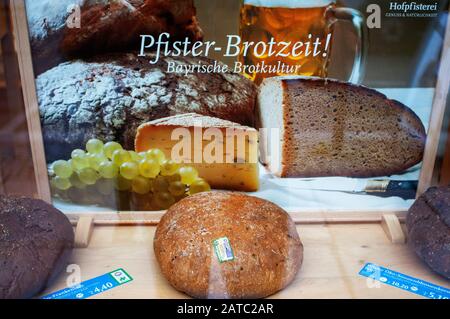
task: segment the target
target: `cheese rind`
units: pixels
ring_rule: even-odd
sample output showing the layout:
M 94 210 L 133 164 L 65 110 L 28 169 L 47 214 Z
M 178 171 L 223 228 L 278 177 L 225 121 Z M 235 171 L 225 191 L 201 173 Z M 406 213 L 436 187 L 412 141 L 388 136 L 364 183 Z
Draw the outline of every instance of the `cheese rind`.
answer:
M 173 160 L 196 168 L 200 176 L 208 182 L 212 188 L 251 192 L 259 189 L 258 140 L 258 133 L 255 129 L 215 118 L 193 114 L 182 114 L 142 124 L 138 129 L 135 141 L 135 148 L 136 152 L 146 151 L 153 148 L 161 149 L 167 157 Z

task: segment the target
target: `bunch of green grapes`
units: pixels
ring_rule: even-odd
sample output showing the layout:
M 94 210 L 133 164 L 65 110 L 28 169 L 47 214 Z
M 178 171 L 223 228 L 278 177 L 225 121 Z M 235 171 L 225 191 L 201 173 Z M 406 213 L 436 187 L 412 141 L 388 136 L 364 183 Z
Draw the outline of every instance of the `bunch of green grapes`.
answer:
M 72 152 L 69 161 L 59 160 L 51 164 L 49 171 L 52 187 L 59 196 L 73 200 L 78 197 L 90 197 L 95 202 L 95 196 L 110 198 L 116 196 L 117 192 L 126 193 L 159 209 L 166 209 L 179 200 L 190 195 L 211 190 L 209 184 L 199 176 L 195 168 L 187 166 L 182 166 L 165 157 L 164 153 L 159 148 L 140 153 L 124 150 L 122 146 L 116 142 L 104 143 L 97 139 L 90 139 L 86 145 L 86 150 L 77 149 Z M 101 204 L 100 199 L 96 204 Z

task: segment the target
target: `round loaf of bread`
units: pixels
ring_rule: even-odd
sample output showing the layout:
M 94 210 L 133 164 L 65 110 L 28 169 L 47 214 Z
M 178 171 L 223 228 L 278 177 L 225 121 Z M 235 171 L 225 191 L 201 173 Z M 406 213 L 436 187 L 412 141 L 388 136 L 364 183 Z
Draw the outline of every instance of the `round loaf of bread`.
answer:
M 209 59 L 188 57 L 178 58 L 161 58 L 157 64 L 149 64 L 150 57 L 139 57 L 132 53 L 106 55 L 87 61 L 80 60 L 64 63 L 40 75 L 36 80 L 39 106 L 45 146 L 48 161 L 70 157 L 71 151 L 76 148 L 83 148 L 89 138 L 98 138 L 104 141 L 119 141 L 126 149 L 133 150 L 137 128 L 145 122 L 178 114 L 195 113 L 215 117 L 253 127 L 253 120 L 256 95 L 256 88 L 252 82 L 240 75 L 231 72 L 223 73 L 185 73 L 167 72 L 169 63 L 178 66 L 213 65 L 214 61 Z
M 409 237 L 408 241 L 416 253 L 430 268 L 450 280 L 450 187 L 433 187 L 419 197 L 410 209 L 407 218 L 407 226 Z
M 65 215 L 52 206 L 40 200 L 25 198 L 16 198 L 0 196 L 0 299 L 19 299 L 32 297 L 47 287 L 51 282 L 64 268 L 68 260 L 73 246 L 74 238 L 73 228 Z
M 39 74 L 68 59 L 92 56 L 97 53 L 131 50 L 138 50 L 141 40 L 140 35 L 152 35 L 157 36 L 164 32 L 169 33 L 172 40 L 190 38 L 193 42 L 204 38 L 196 17 L 196 10 L 193 0 L 122 0 L 118 1 L 102 0 L 26 0 L 26 8 L 31 44 L 35 74 Z
M 276 205 L 265 200 L 239 193 L 214 191 L 194 195 L 182 200 L 171 207 L 161 220 L 157 228 L 154 240 L 154 250 L 162 272 L 174 288 L 196 298 L 260 298 L 268 296 L 286 287 L 294 278 L 301 265 L 303 256 L 303 248 L 294 223 L 286 212 Z

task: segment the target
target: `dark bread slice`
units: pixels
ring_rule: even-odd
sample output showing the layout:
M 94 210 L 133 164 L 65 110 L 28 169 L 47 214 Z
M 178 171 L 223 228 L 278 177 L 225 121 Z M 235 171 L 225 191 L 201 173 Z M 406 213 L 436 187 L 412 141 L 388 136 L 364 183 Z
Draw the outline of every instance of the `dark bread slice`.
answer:
M 409 210 L 406 221 L 408 232 L 408 242 L 412 247 L 418 256 L 433 270 L 450 280 L 450 187 L 432 187 L 419 197 Z
M 174 288 L 197 298 L 263 298 L 285 288 L 295 277 L 302 263 L 303 257 L 303 247 L 294 223 L 288 214 L 278 206 L 265 200 L 239 193 L 216 191 L 197 194 L 184 199 L 172 206 L 162 218 L 156 230 L 154 241 L 154 251 L 162 272 Z M 234 260 L 219 262 L 213 247 L 213 240 L 227 236 L 234 256 Z
M 421 161 L 426 137 L 424 126 L 414 112 L 400 102 L 388 99 L 385 95 L 368 88 L 328 79 L 297 77 L 276 77 L 265 80 L 261 85 L 258 100 L 258 128 L 281 128 L 281 142 L 277 149 L 281 156 L 278 160 L 272 155 L 266 142 L 261 143 L 262 162 L 267 165 L 273 173 L 283 177 L 307 177 L 330 176 L 367 177 L 390 175 L 401 172 Z
M 174 115 L 194 112 L 198 114 L 215 117 L 253 127 L 256 89 L 253 83 L 241 75 L 230 72 L 226 73 L 195 73 L 185 76 L 184 73 L 167 72 L 168 63 L 172 62 L 176 65 L 209 65 L 214 63 L 212 59 L 187 57 L 174 58 L 162 57 L 157 64 L 152 65 L 148 61 L 153 57 L 138 57 L 135 53 L 124 54 L 120 53 L 98 56 L 85 61 L 77 60 L 64 63 L 40 75 L 36 80 L 38 99 L 46 153 L 48 161 L 70 157 L 71 151 L 76 148 L 83 148 L 89 138 L 98 138 L 104 141 L 118 140 L 126 149 L 133 149 L 136 132 L 139 125 L 149 121 Z
M 47 287 L 52 281 L 65 267 L 73 247 L 74 237 L 72 225 L 64 214 L 52 206 L 40 200 L 28 198 L 14 198 L 0 195 L 0 299 L 15 299 L 32 297 Z

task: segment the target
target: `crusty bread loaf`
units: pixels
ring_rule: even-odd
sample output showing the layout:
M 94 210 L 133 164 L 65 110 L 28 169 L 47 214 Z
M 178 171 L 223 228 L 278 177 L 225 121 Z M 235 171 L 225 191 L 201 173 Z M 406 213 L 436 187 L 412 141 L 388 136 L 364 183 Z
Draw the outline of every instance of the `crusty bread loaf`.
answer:
M 251 192 L 259 190 L 258 132 L 253 128 L 217 118 L 191 113 L 186 113 L 156 120 L 142 124 L 137 131 L 135 142 L 135 152 L 142 152 L 154 148 L 162 150 L 167 157 L 180 163 L 184 163 L 197 169 L 201 177 L 207 181 L 212 188 Z M 174 152 L 177 145 L 183 145 L 183 152 Z M 180 135 L 174 133 L 180 128 L 188 130 Z M 212 136 L 205 137 L 208 132 Z M 242 149 L 237 150 L 238 146 Z M 204 151 L 208 148 L 208 152 Z
M 426 137 L 424 126 L 414 112 L 399 102 L 388 98 L 377 91 L 364 87 L 327 79 L 299 77 L 275 77 L 264 80 L 260 88 L 258 98 L 258 128 L 280 128 L 279 140 L 273 133 L 271 141 L 265 134 L 260 140 L 262 161 L 276 175 L 284 177 L 308 177 L 331 176 L 366 177 L 389 175 L 399 173 L 421 161 Z
M 145 58 L 130 53 L 105 55 L 86 61 L 79 60 L 64 63 L 40 75 L 36 80 L 39 106 L 47 157 L 48 161 L 68 157 L 73 149 L 83 147 L 87 140 L 94 137 L 106 141 L 114 140 L 120 142 L 126 149 L 133 149 L 136 130 L 140 124 L 156 119 L 178 114 L 193 112 L 232 121 L 245 125 L 253 126 L 256 91 L 254 84 L 243 76 L 234 73 L 184 74 L 167 72 L 167 62 L 171 61 L 177 64 L 212 64 L 212 60 L 204 58 L 163 58 L 155 65 L 149 64 L 149 57 Z
M 294 223 L 285 211 L 271 202 L 238 193 L 213 191 L 194 195 L 182 200 L 171 207 L 158 224 L 154 240 L 154 250 L 163 274 L 174 288 L 194 297 L 205 298 L 259 298 L 268 296 L 286 287 L 294 278 L 302 262 L 303 248 Z M 228 238 L 234 259 L 221 262 L 213 244 L 216 240 L 224 237 Z
M 132 49 L 138 51 L 141 34 L 158 35 L 163 32 L 168 32 L 172 39 L 183 39 L 187 37 L 194 41 L 201 40 L 203 36 L 195 15 L 196 11 L 193 0 L 122 0 L 118 1 L 106 0 L 60 0 L 56 1 L 48 0 L 26 0 L 27 15 L 30 29 L 31 46 L 34 61 L 35 73 L 39 74 L 69 58 L 76 57 L 86 57 L 96 53 L 128 50 Z M 80 9 L 80 23 L 79 27 L 69 25 L 75 16 L 71 9 L 73 5 L 78 5 Z
M 450 280 L 450 187 L 433 187 L 428 190 L 415 201 L 408 213 L 406 223 L 408 231 L 408 242 L 412 247 L 418 256 L 433 270 Z
M 66 216 L 60 211 L 43 201 L 29 198 L 15 198 L 0 195 L 0 299 L 19 299 L 32 297 L 47 287 L 54 278 L 65 268 L 73 246 L 74 238 L 73 228 Z

